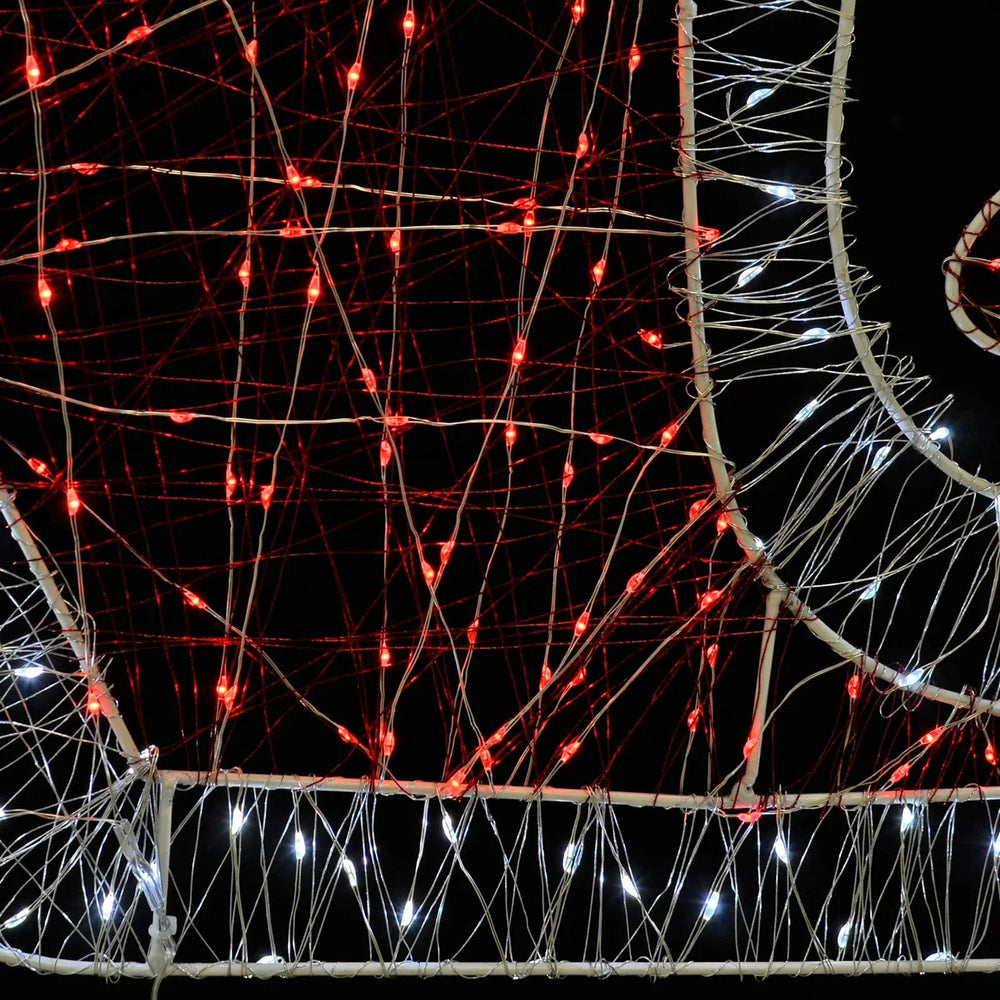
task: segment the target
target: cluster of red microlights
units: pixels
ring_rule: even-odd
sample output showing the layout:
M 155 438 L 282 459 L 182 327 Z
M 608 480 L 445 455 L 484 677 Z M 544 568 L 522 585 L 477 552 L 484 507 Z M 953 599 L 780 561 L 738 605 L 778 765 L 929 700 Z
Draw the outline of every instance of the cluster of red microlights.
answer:
M 470 762 L 445 781 L 444 792 L 461 796 L 473 782 L 473 766 L 488 774 L 494 763 L 494 749 L 507 735 L 504 727 L 482 742 Z M 519 222 L 506 221 L 495 227 L 499 235 L 522 235 L 529 239 L 536 228 L 536 202 L 524 197 L 513 204 L 522 213 Z M 421 572 L 428 587 L 438 586 L 455 542 L 443 544 L 437 568 L 425 557 L 421 557 Z M 226 712 L 233 709 L 239 695 L 238 685 L 222 674 L 215 688 L 219 704 Z M 25 61 L 26 86 L 32 90 L 47 85 L 37 56 L 30 52 Z M 377 751 L 369 753 L 373 759 L 387 760 L 395 746 L 395 734 L 383 724 L 379 732 Z M 320 182 L 288 165 L 284 182 L 294 190 L 318 186 Z M 305 294 L 308 307 L 318 303 L 324 286 L 318 266 L 310 277 Z M 54 300 L 53 287 L 43 275 L 37 280 L 37 292 L 42 309 L 51 310 Z M 723 601 L 725 593 L 711 588 L 698 597 L 698 610 L 705 613 Z M 75 518 L 84 506 L 73 483 L 66 483 L 65 492 L 68 515 Z M 387 248 L 397 267 L 403 247 L 403 233 L 397 227 L 388 235 Z M 528 360 L 527 338 L 518 338 L 511 353 L 510 364 L 515 370 Z M 346 72 L 347 93 L 352 96 L 363 79 L 364 67 L 357 61 Z M 403 38 L 409 44 L 418 28 L 414 8 L 407 9 L 401 23 Z M 666 345 L 656 329 L 640 329 L 637 335 L 649 348 L 660 350 Z M 146 25 L 129 30 L 123 45 L 135 45 L 153 34 L 154 27 Z M 100 692 L 92 687 L 87 694 L 86 711 L 96 716 L 105 710 Z M 253 278 L 249 255 L 238 267 L 236 278 L 247 293 Z M 594 288 L 600 286 L 608 270 L 608 260 L 602 257 L 591 266 L 590 273 Z M 624 591 L 631 598 L 643 589 L 646 573 L 640 570 L 629 578 Z M 591 612 L 583 610 L 573 626 L 574 637 L 581 639 L 591 627 Z M 566 764 L 582 745 L 579 738 L 566 741 L 558 752 L 559 761 Z M 694 233 L 704 247 L 720 239 L 719 229 L 700 226 Z M 693 734 L 705 722 L 702 707 L 697 704 L 687 715 L 687 726 Z M 680 432 L 680 424 L 671 422 L 660 434 L 659 447 L 667 448 Z M 587 132 L 579 133 L 574 155 L 581 159 L 589 154 L 593 142 Z M 851 702 L 860 698 L 862 677 L 856 673 L 847 680 L 846 691 Z M 52 249 L 59 252 L 71 252 L 82 248 L 81 240 L 64 236 Z M 27 464 L 38 476 L 51 481 L 55 477 L 44 462 L 30 457 Z M 391 463 L 393 452 L 389 438 L 382 438 L 378 459 L 383 469 Z M 940 739 L 946 728 L 938 726 L 921 736 L 918 744 L 928 748 Z M 579 24 L 586 12 L 585 0 L 576 0 L 568 5 L 573 24 Z M 503 435 L 508 449 L 514 449 L 518 439 L 518 426 L 512 422 L 505 424 Z M 257 498 L 265 510 L 270 506 L 276 488 L 272 482 L 261 487 Z M 207 608 L 204 600 L 187 588 L 182 590 L 183 601 L 196 610 Z M 639 69 L 643 55 L 635 43 L 629 49 L 628 68 L 631 74 Z M 227 468 L 225 487 L 226 501 L 231 501 L 239 483 L 231 468 Z M 245 47 L 245 58 L 252 67 L 258 66 L 258 40 L 252 39 Z M 176 424 L 186 424 L 197 418 L 195 412 L 171 411 L 166 415 Z M 361 748 L 359 738 L 342 725 L 335 726 L 338 734 L 346 744 Z M 904 762 L 891 773 L 890 784 L 897 784 L 909 777 L 910 765 Z M 359 374 L 368 392 L 377 392 L 376 375 L 364 367 Z M 707 498 L 692 504 L 688 516 L 693 522 L 711 505 Z M 70 166 L 83 176 L 98 172 L 99 165 L 80 161 Z M 400 428 L 408 422 L 405 415 L 385 414 L 386 427 Z M 383 640 L 379 650 L 380 666 L 389 667 L 393 659 L 390 649 Z M 470 648 L 476 645 L 479 626 L 478 618 L 465 629 Z M 303 227 L 290 225 L 280 231 L 280 235 L 291 238 L 307 235 Z M 719 643 L 711 643 L 706 652 L 706 661 L 714 669 L 719 652 Z M 595 431 L 588 435 L 597 446 L 609 445 L 613 436 Z M 563 468 L 562 487 L 568 490 L 575 472 L 568 460 Z M 759 746 L 759 736 L 752 734 L 743 747 L 748 758 Z M 998 762 L 994 745 L 988 741 L 983 755 L 991 766 Z M 581 667 L 568 681 L 570 688 L 586 680 L 586 667 Z M 731 527 L 727 513 L 720 514 L 715 522 L 719 534 Z M 540 687 L 544 688 L 553 678 L 547 663 L 541 670 Z M 751 821 L 761 814 L 752 810 L 743 817 Z M 993 270 L 1000 268 L 1000 259 L 987 264 Z

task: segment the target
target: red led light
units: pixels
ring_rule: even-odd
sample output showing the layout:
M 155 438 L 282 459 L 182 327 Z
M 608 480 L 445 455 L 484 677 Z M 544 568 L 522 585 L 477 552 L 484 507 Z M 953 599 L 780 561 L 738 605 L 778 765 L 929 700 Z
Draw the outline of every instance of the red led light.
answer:
M 433 583 L 437 574 L 435 570 L 431 564 L 425 560 L 421 560 L 421 570 L 425 580 L 429 583 Z
M 46 463 L 40 460 L 33 458 L 28 458 L 27 463 L 32 470 L 38 475 L 45 478 L 51 478 L 51 474 Z
M 1000 258 L 996 258 L 989 261 L 986 266 L 994 272 L 1000 270 Z
M 355 62 L 348 71 L 347 76 L 347 82 L 349 90 L 353 90 L 359 82 L 361 74 L 361 66 L 360 62 Z
M 98 691 L 94 688 L 90 688 L 88 692 L 87 703 L 87 710 L 90 714 L 95 715 L 101 711 L 101 700 Z
M 251 273 L 251 262 L 248 256 L 241 265 L 238 271 L 238 275 L 240 282 L 244 289 L 249 288 Z
M 997 753 L 992 743 L 988 741 L 984 752 L 984 756 L 987 762 L 994 765 L 997 763 Z
M 26 76 L 29 88 L 34 88 L 40 83 L 41 77 L 41 71 L 38 63 L 35 57 L 29 54 L 26 58 L 25 65 Z
M 551 668 L 546 662 L 542 667 L 540 677 L 539 690 L 544 689 L 551 682 L 552 674 Z
M 364 383 L 369 392 L 375 393 L 377 386 L 376 378 L 373 372 L 368 368 L 366 367 L 361 369 L 361 376 Z
M 662 349 L 663 345 L 662 339 L 659 333 L 654 330 L 639 330 L 639 335 L 646 344 L 657 349 Z
M 611 435 L 597 432 L 591 432 L 588 436 L 592 442 L 599 446 L 602 446 L 611 442 L 612 438 Z
M 401 231 L 398 229 L 394 229 L 390 236 L 389 245 L 391 252 L 398 255 L 401 249 Z
M 508 423 L 505 428 L 504 435 L 507 446 L 510 448 L 514 445 L 517 439 L 517 429 L 516 425 L 512 423 Z
M 258 42 L 256 39 L 252 39 L 245 47 L 245 56 L 248 62 L 252 66 L 256 66 L 258 50 Z
M 70 516 L 75 517 L 81 508 L 81 501 L 74 487 L 68 486 L 66 490 L 67 509 Z
M 50 306 L 53 296 L 52 291 L 45 278 L 38 279 L 38 291 L 40 302 L 44 309 Z
M 629 64 L 629 72 L 633 74 L 640 64 L 641 60 L 641 53 L 638 45 L 634 44 L 630 47 Z
M 100 165 L 95 163 L 85 162 L 75 162 L 71 164 L 72 169 L 83 176 L 91 176 L 96 174 L 100 169 Z
M 312 277 L 308 286 L 307 295 L 308 299 L 311 304 L 316 302 L 320 295 L 320 277 L 318 273 L 315 273 Z
M 396 738 L 394 733 L 391 729 L 382 733 L 381 742 L 382 755 L 386 760 L 391 757 L 396 745 Z
M 440 553 L 440 560 L 442 565 L 448 562 L 453 551 L 455 544 L 453 540 L 449 540 L 441 544 Z
M 586 665 L 579 667 L 579 669 L 569 682 L 567 687 L 573 687 L 584 683 L 586 679 Z
M 645 571 L 640 571 L 633 574 L 627 582 L 625 590 L 628 595 L 633 595 L 639 591 L 645 579 Z
M 679 430 L 679 425 L 676 423 L 672 423 L 662 431 L 660 441 L 660 447 L 665 447 L 669 445 L 676 436 Z
M 568 762 L 571 757 L 577 752 L 581 744 L 581 740 L 574 740 L 564 746 L 560 754 L 560 762 L 564 764 Z
M 226 497 L 227 501 L 231 499 L 235 491 L 237 484 L 237 479 L 230 466 L 227 466 L 226 478 L 225 481 Z
M 936 742 L 940 737 L 944 728 L 939 726 L 927 732 L 921 736 L 920 741 L 921 745 L 929 746 Z
M 456 772 L 446 781 L 444 789 L 445 794 L 452 797 L 461 797 L 468 786 L 468 780 L 466 772 L 463 768 Z
M 727 512 L 723 512 L 718 517 L 716 521 L 716 530 L 717 534 L 721 534 L 725 532 L 730 525 L 730 520 Z
M 521 336 L 516 342 L 512 355 L 512 362 L 515 366 L 524 361 L 526 354 L 526 339 Z
M 893 784 L 897 783 L 905 779 L 909 775 L 910 765 L 907 763 L 896 768 L 892 773 L 890 779 L 890 783 Z
M 746 741 L 743 747 L 743 754 L 744 758 L 749 758 L 756 749 L 759 744 L 759 738 L 755 735 L 751 735 Z
M 514 235 L 522 232 L 523 228 L 520 224 L 508 221 L 500 223 L 496 227 L 496 233 L 503 235 Z
M 71 238 L 61 238 L 54 248 L 55 251 L 66 251 L 79 249 L 82 245 L 79 240 Z
M 722 593 L 720 590 L 709 590 L 702 595 L 699 601 L 699 608 L 702 610 L 706 610 L 713 606 L 719 599 Z
M 466 633 L 468 643 L 471 647 L 475 645 L 477 639 L 479 627 L 479 619 L 477 617 L 467 626 Z
M 703 498 L 693 503 L 689 509 L 689 520 L 693 521 L 697 518 L 709 503 L 709 498 Z
M 578 137 L 578 142 L 576 150 L 576 155 L 578 159 L 584 156 L 588 153 L 590 146 L 589 139 L 585 132 L 581 132 Z
M 567 461 L 564 464 L 562 479 L 562 486 L 564 491 L 568 490 L 572 482 L 575 472 L 574 468 L 571 463 Z
M 694 733 L 698 727 L 702 712 L 701 707 L 699 706 L 690 712 L 687 718 L 687 725 L 690 732 Z
M 700 243 L 711 243 L 717 241 L 721 236 L 721 231 L 714 227 L 704 227 L 700 226 L 695 228 L 695 233 Z
M 415 28 L 415 17 L 413 9 L 409 8 L 404 15 L 402 25 L 404 36 L 407 40 L 412 38 Z
M 125 44 L 133 44 L 146 38 L 152 33 L 153 29 L 148 26 L 143 25 L 131 29 L 126 36 L 125 40 Z
M 391 654 L 387 645 L 384 642 L 380 647 L 379 657 L 380 665 L 385 668 L 391 665 Z
M 290 225 L 280 229 L 278 235 L 285 238 L 295 238 L 305 236 L 305 230 L 302 226 L 296 225 Z
M 409 418 L 404 414 L 396 414 L 386 413 L 385 418 L 385 422 L 386 426 L 392 429 L 400 429 L 409 425 Z
M 718 643 L 712 643 L 708 648 L 706 652 L 706 659 L 710 667 L 714 669 L 716 665 L 719 649 Z
M 383 469 L 388 466 L 392 457 L 392 450 L 390 442 L 386 439 L 382 439 L 380 446 L 380 465 Z
M 357 745 L 359 741 L 347 728 L 339 724 L 336 724 L 336 730 L 338 735 L 342 741 L 349 745 Z
M 186 603 L 193 608 L 200 609 L 205 607 L 205 603 L 203 599 L 188 589 L 183 589 L 183 595 Z
M 301 186 L 302 180 L 298 172 L 294 166 L 288 165 L 286 168 L 286 183 L 295 190 Z
M 585 611 L 579 616 L 576 622 L 574 628 L 576 635 L 582 635 L 587 630 L 589 623 L 589 612 Z
M 571 15 L 573 24 L 578 24 L 584 15 L 585 11 L 585 0 L 573 0 L 571 7 Z
M 275 487 L 272 483 L 261 487 L 260 494 L 260 501 L 266 512 L 269 508 L 273 497 Z
M 859 697 L 861 684 L 860 676 L 854 675 L 847 681 L 847 692 L 848 696 L 851 700 L 855 700 Z
M 525 214 L 523 222 L 524 229 L 529 230 L 533 229 L 536 223 L 535 213 L 532 209 L 528 209 Z
M 603 258 L 593 265 L 592 274 L 595 284 L 600 284 L 604 276 L 606 268 L 606 260 Z
M 194 418 L 194 414 L 189 412 L 179 411 L 170 411 L 169 414 L 171 421 L 177 424 L 185 424 L 191 422 Z

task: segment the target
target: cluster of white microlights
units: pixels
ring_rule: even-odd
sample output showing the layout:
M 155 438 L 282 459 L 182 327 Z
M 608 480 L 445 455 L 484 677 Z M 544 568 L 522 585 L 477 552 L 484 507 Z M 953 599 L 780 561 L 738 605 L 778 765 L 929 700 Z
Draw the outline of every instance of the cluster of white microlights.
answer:
M 583 860 L 583 844 L 571 841 L 565 847 L 562 856 L 562 870 L 571 878 Z M 721 892 L 713 889 L 705 899 L 699 916 L 706 922 L 715 916 L 722 902 Z M 620 867 L 620 882 L 625 895 L 640 901 L 640 891 L 631 874 Z M 791 864 L 791 857 L 783 835 L 779 834 L 774 841 L 772 849 L 779 862 L 786 865 Z M 353 862 L 344 855 L 339 863 L 351 889 L 356 890 L 358 886 L 357 871 Z M 230 820 L 230 833 L 236 836 L 246 823 L 246 816 L 242 808 L 238 804 L 232 808 Z M 307 843 L 302 831 L 296 830 L 293 836 L 293 851 L 296 861 L 303 861 L 307 852 Z M 407 899 L 399 915 L 399 926 L 403 930 L 412 923 L 416 912 L 413 900 Z M 445 812 L 442 817 L 442 830 L 447 840 L 455 847 L 458 843 L 458 833 L 450 816 Z M 917 812 L 908 805 L 903 805 L 900 817 L 900 832 L 904 833 L 917 821 Z M 848 945 L 853 927 L 848 921 L 839 928 L 836 945 L 843 951 Z M 114 912 L 115 897 L 108 893 L 99 904 L 102 918 L 108 921 Z M 0 926 L 5 929 L 23 922 L 31 912 L 24 909 Z M 941 951 L 926 956 L 925 961 L 945 961 L 953 958 L 949 952 Z M 285 960 L 279 956 L 271 954 L 258 959 L 259 964 L 281 964 Z M 993 853 L 1000 857 L 1000 833 L 991 843 Z M 904 686 L 905 676 L 899 683 Z

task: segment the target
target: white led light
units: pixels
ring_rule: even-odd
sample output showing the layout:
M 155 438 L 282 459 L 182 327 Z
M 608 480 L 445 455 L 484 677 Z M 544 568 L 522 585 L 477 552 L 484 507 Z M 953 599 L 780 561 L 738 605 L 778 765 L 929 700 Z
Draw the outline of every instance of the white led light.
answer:
M 946 950 L 941 951 L 936 951 L 927 956 L 924 960 L 930 962 L 945 961 L 949 961 L 953 959 L 952 954 Z
M 15 676 L 26 679 L 33 679 L 38 677 L 44 672 L 44 668 L 37 664 L 30 664 L 25 666 L 19 667 L 13 671 Z
M 934 429 L 930 434 L 929 437 L 931 441 L 938 442 L 945 440 L 950 436 L 950 432 L 949 428 L 943 426 Z
M 104 897 L 100 905 L 100 912 L 102 920 L 106 922 L 111 918 L 114 912 L 116 899 L 113 893 L 109 892 Z
M 780 199 L 795 199 L 795 194 L 792 188 L 786 185 L 765 185 L 764 190 L 768 193 Z
M 862 592 L 859 598 L 864 601 L 872 600 L 877 594 L 881 585 L 881 578 L 874 578 Z
M 565 873 L 571 875 L 576 871 L 582 859 L 583 845 L 570 842 L 565 847 L 562 857 L 562 867 Z
M 891 445 L 882 445 L 876 452 L 873 458 L 872 465 L 873 470 L 878 469 L 885 461 L 889 456 L 891 452 Z
M 232 808 L 231 814 L 230 831 L 233 834 L 238 833 L 244 824 L 245 818 L 242 808 L 238 805 Z
M 457 834 L 449 814 L 446 811 L 442 816 L 442 828 L 447 839 L 453 845 L 457 843 Z
M 896 685 L 901 688 L 912 688 L 921 681 L 923 672 L 920 670 L 913 670 L 899 677 L 896 681 Z
M 773 849 L 776 856 L 782 863 L 787 863 L 789 859 L 787 849 L 782 837 L 780 835 L 776 838 L 773 845 Z
M 297 859 L 302 860 L 306 854 L 306 842 L 304 836 L 300 831 L 296 831 L 294 837 L 294 852 Z
M 825 328 L 816 326 L 808 329 L 802 334 L 803 338 L 818 340 L 827 340 L 830 336 L 829 331 Z
M 849 922 L 842 925 L 837 936 L 837 942 L 838 948 L 843 949 L 847 947 L 852 927 Z
M 819 399 L 813 399 L 802 407 L 796 414 L 794 420 L 797 422 L 802 422 L 812 416 L 815 412 L 819 405 Z
M 702 912 L 702 917 L 705 921 L 711 919 L 717 910 L 720 902 L 720 895 L 718 891 L 712 891 L 706 899 Z
M 994 855 L 1000 856 L 1000 835 L 997 835 L 992 841 L 992 848 Z
M 900 830 L 907 830 L 914 822 L 916 818 L 915 812 L 908 805 L 904 805 L 900 821 Z
M 31 909 L 25 908 L 16 912 L 1 925 L 0 928 L 4 930 L 12 929 L 24 923 L 30 915 Z
M 750 93 L 746 101 L 746 107 L 753 107 L 769 97 L 774 93 L 773 88 L 768 88 L 759 88 Z
M 400 925 L 403 929 L 412 922 L 414 914 L 414 908 L 412 899 L 408 899 L 405 904 L 400 919 Z
M 357 888 L 357 877 L 356 868 L 353 862 L 348 858 L 344 857 L 340 862 L 340 867 L 346 876 L 351 888 Z
M 759 276 L 763 271 L 763 265 L 755 264 L 741 271 L 736 281 L 737 287 L 743 287 Z
M 257 960 L 257 964 L 266 965 L 274 965 L 283 964 L 285 960 L 283 957 L 275 954 L 267 954 Z
M 639 892 L 631 876 L 622 869 L 620 873 L 622 887 L 625 893 L 634 898 L 639 899 Z

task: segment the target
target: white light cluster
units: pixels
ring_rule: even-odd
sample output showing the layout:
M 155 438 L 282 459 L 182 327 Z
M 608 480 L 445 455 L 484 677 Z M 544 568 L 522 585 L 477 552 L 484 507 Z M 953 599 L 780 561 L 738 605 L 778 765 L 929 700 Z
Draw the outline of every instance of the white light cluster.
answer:
M 712 918 L 718 909 L 720 902 L 720 893 L 713 890 L 706 899 L 701 915 L 703 920 L 708 920 Z
M 99 909 L 102 920 L 106 922 L 111 919 L 115 909 L 115 905 L 116 901 L 114 893 L 108 892 L 101 901 Z
M 777 198 L 787 200 L 794 200 L 796 197 L 794 190 L 787 185 L 765 185 L 764 190 Z
M 245 820 L 245 816 L 242 807 L 237 805 L 232 808 L 230 823 L 230 832 L 234 834 L 238 833 L 244 824 Z
M 785 843 L 780 833 L 776 838 L 773 845 L 773 850 L 776 856 L 781 862 L 788 863 L 789 857 Z
M 636 899 L 640 898 L 639 891 L 630 875 L 622 869 L 620 873 L 622 888 L 626 894 Z
M 297 860 L 303 860 L 307 851 L 305 838 L 301 831 L 296 831 L 294 837 L 294 852 Z
M 583 845 L 570 842 L 565 847 L 562 857 L 562 868 L 566 874 L 571 875 L 576 871 L 582 859 Z
M 909 805 L 904 805 L 901 816 L 900 823 L 900 829 L 905 830 L 912 826 L 916 818 L 916 815 Z
M 401 928 L 405 928 L 412 922 L 414 914 L 414 907 L 412 899 L 408 899 L 403 908 L 400 918 L 400 924 Z
M 32 663 L 16 668 L 13 672 L 17 677 L 25 679 L 35 679 L 44 673 L 44 667 L 35 663 Z

